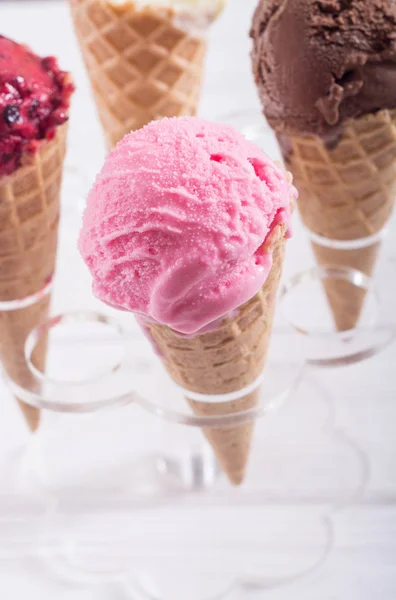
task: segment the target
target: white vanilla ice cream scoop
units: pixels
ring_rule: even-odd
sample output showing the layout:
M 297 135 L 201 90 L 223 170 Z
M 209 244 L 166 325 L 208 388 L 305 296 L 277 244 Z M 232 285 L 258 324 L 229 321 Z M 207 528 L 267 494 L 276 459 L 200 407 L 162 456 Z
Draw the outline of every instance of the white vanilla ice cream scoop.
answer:
M 227 0 L 108 0 L 108 3 L 121 8 L 132 4 L 138 9 L 147 7 L 156 8 L 171 8 L 182 15 L 186 15 L 188 13 L 198 15 L 206 18 L 208 22 L 215 20 L 226 6 Z

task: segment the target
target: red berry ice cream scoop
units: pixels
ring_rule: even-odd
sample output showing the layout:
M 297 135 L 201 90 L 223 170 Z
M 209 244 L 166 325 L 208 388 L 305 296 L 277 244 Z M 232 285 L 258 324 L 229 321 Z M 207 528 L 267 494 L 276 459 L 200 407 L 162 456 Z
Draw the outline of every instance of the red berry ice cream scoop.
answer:
M 8 175 L 20 166 L 23 152 L 33 152 L 37 149 L 39 140 L 52 139 L 56 127 L 68 119 L 67 110 L 69 106 L 70 97 L 74 90 L 74 86 L 68 73 L 60 70 L 57 61 L 54 57 L 39 58 L 28 47 L 19 44 L 3 36 L 0 36 L 0 176 Z

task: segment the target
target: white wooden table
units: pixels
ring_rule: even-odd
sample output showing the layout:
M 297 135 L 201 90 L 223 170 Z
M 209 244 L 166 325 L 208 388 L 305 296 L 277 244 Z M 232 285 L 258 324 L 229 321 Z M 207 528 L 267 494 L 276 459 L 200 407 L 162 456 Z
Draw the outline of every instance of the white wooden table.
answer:
M 24 474 L 30 470 L 19 458 L 34 447 L 21 417 L 4 387 L 0 383 L 0 597 L 6 600 L 38 599 L 115 600 L 147 598 L 201 600 L 222 594 L 228 598 L 245 598 L 349 600 L 393 600 L 396 596 L 396 346 L 367 362 L 335 371 L 316 371 L 309 374 L 290 402 L 277 413 L 257 424 L 255 456 L 263 457 L 242 491 L 233 493 L 222 480 L 206 492 L 170 495 L 165 502 L 146 498 L 134 503 L 116 492 L 135 467 L 130 461 L 133 453 L 140 454 L 148 439 L 175 444 L 174 429 L 164 433 L 160 425 L 130 406 L 122 410 L 75 417 L 47 415 L 43 418 L 45 465 L 56 491 L 24 485 Z M 82 308 L 103 309 L 90 295 L 89 278 L 74 249 L 82 194 L 104 157 L 102 140 L 82 62 L 74 38 L 65 2 L 28 0 L 0 3 L 0 33 L 30 44 L 38 53 L 58 55 L 62 67 L 72 70 L 77 86 L 72 115 L 63 204 L 63 228 L 53 312 Z M 213 29 L 200 114 L 209 118 L 259 106 L 250 72 L 248 28 L 255 1 L 230 0 L 229 8 Z M 300 225 L 290 245 L 286 273 L 310 267 L 312 259 Z M 67 260 L 73 264 L 73 284 L 62 274 Z M 390 263 L 396 255 L 390 239 L 385 258 Z M 185 433 L 199 445 L 199 431 Z M 267 152 L 275 155 L 277 147 L 270 145 Z M 84 173 L 82 182 L 75 174 Z M 92 480 L 87 486 L 87 473 Z

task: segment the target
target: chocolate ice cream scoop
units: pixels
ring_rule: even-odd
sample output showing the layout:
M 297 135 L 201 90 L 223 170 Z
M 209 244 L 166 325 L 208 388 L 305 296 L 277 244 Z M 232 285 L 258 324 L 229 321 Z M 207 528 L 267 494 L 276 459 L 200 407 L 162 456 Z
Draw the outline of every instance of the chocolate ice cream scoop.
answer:
M 391 216 L 396 196 L 396 0 L 260 0 L 254 16 L 251 34 L 253 41 L 253 69 L 264 112 L 278 139 L 287 169 L 292 172 L 299 195 L 298 205 L 301 218 L 309 233 L 317 264 L 321 266 L 349 267 L 371 277 L 378 258 L 382 230 Z M 340 279 L 330 277 L 324 280 L 324 286 L 337 330 L 343 331 L 355 328 L 360 318 L 366 293 L 360 288 Z
M 345 119 L 358 117 L 384 109 L 396 107 L 396 0 L 261 0 L 254 14 L 251 35 L 253 42 L 252 58 L 254 75 L 267 120 L 278 133 L 295 134 L 313 134 L 330 138 L 339 132 L 340 126 Z

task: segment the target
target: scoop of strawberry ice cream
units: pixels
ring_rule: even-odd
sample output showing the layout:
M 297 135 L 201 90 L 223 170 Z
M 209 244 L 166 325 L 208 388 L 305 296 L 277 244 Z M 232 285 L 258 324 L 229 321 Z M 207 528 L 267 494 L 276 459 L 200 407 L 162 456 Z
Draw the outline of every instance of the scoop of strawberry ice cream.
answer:
M 70 96 L 75 89 L 68 73 L 61 71 L 58 66 L 56 59 L 52 57 L 40 58 L 31 52 L 28 48 L 0 35 L 0 177 L 11 173 L 21 165 L 22 154 L 26 151 L 33 152 L 37 149 L 39 140 L 50 139 L 54 136 L 55 127 L 67 121 Z
M 254 296 L 264 283 L 272 265 L 272 258 L 264 243 L 274 227 L 283 221 L 289 224 L 291 200 L 297 193 L 280 168 L 254 145 L 228 126 L 213 124 L 197 118 L 185 117 L 152 122 L 142 129 L 126 136 L 109 155 L 88 197 L 79 244 L 80 251 L 93 276 L 93 292 L 103 301 L 118 308 L 134 312 L 186 334 L 192 335 Z

